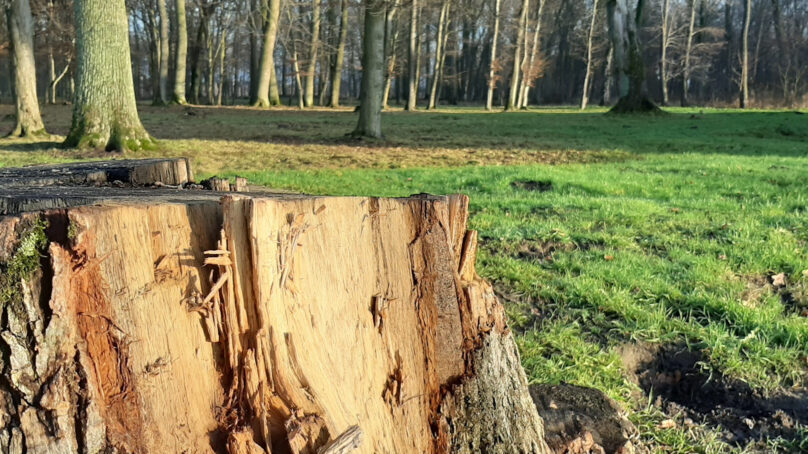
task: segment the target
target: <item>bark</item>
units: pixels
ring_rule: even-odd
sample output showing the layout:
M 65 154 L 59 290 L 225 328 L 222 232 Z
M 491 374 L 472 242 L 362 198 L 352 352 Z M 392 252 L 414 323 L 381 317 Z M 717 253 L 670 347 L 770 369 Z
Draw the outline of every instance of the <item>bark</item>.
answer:
M 681 102 L 681 106 L 684 107 L 689 104 L 688 96 L 690 80 L 692 44 L 695 31 L 695 21 L 697 4 L 697 0 L 690 0 L 690 14 L 686 44 L 685 50 L 684 63 L 682 82 L 683 84 Z
M 159 69 L 159 104 L 165 105 L 170 101 L 169 85 L 170 33 L 170 23 L 166 4 L 166 0 L 157 0 L 159 13 L 159 44 L 160 48 Z
M 749 31 L 751 20 L 751 14 L 752 4 L 751 0 L 746 0 L 744 3 L 744 23 L 742 35 L 742 57 L 740 91 L 740 95 L 739 104 L 742 109 L 748 107 L 749 99 L 748 78 L 749 80 L 749 64 L 748 60 L 749 54 Z
M 419 4 L 418 0 L 412 0 L 411 11 L 409 36 L 408 57 L 408 95 L 407 99 L 406 110 L 415 111 L 417 107 L 417 98 L 419 86 L 419 33 L 418 22 Z
M 331 89 L 329 105 L 332 107 L 339 107 L 340 103 L 341 84 L 342 80 L 342 74 L 345 56 L 345 49 L 347 41 L 347 37 L 349 16 L 349 5 L 347 0 L 339 0 L 341 13 L 339 25 L 339 32 L 338 41 L 336 47 L 336 52 L 331 63 Z
M 632 16 L 626 0 L 607 0 L 607 15 L 609 22 L 609 30 L 614 53 L 614 66 L 616 71 L 618 92 L 620 97 L 617 103 L 610 111 L 614 113 L 655 112 L 660 110 L 647 98 L 645 84 L 645 72 L 639 40 L 638 31 L 640 27 L 644 3 L 644 0 L 637 0 L 636 10 Z
M 384 75 L 385 63 L 384 52 L 385 10 L 383 0 L 369 0 L 365 8 L 365 19 L 363 45 L 362 70 L 362 79 L 360 93 L 360 107 L 358 124 L 352 135 L 358 137 L 382 138 L 381 120 L 382 100 L 384 88 Z
M 77 81 L 71 129 L 64 143 L 64 147 L 103 149 L 109 151 L 120 151 L 135 150 L 152 146 L 154 142 L 142 125 L 138 116 L 133 83 L 128 35 L 128 22 L 124 0 L 76 0 L 75 5 L 76 45 L 78 54 L 77 63 Z
M 513 66 L 510 84 L 510 94 L 506 110 L 512 110 L 518 107 L 517 100 L 518 102 L 521 61 L 522 61 L 523 45 L 529 7 L 529 0 L 523 0 L 517 29 L 516 46 L 514 52 Z
M 777 43 L 777 52 L 780 80 L 783 90 L 783 96 L 784 100 L 787 104 L 791 104 L 792 100 L 790 94 L 788 81 L 790 68 L 790 52 L 784 29 L 783 20 L 779 0 L 771 0 L 772 4 L 772 14 L 774 21 L 775 36 Z
M 607 56 L 606 63 L 604 67 L 604 81 L 602 105 L 607 105 L 611 104 L 613 96 L 612 91 L 614 84 L 614 69 L 613 65 L 614 55 L 614 51 L 613 46 L 610 46 Z
M 434 109 L 437 107 L 438 95 L 438 88 L 442 80 L 443 69 L 445 57 L 445 52 L 447 37 L 450 8 L 450 0 L 443 0 L 439 18 L 438 28 L 436 40 L 435 58 L 434 65 L 434 71 L 428 105 L 428 109 Z
M 5 298 L 0 319 L 0 404 L 3 408 L 0 445 L 1 452 L 99 453 L 104 452 L 348 453 L 400 452 L 405 453 L 550 453 L 543 439 L 543 423 L 533 403 L 503 309 L 490 286 L 475 271 L 477 234 L 467 230 L 468 200 L 465 196 L 419 196 L 401 199 L 313 197 L 294 195 L 223 196 L 211 191 L 85 188 L 87 199 L 52 210 L 3 217 L 0 222 L 0 280 Z M 381 48 L 385 12 L 381 5 L 367 9 L 377 12 L 374 45 Z
M 305 78 L 305 90 L 304 103 L 305 107 L 310 107 L 314 106 L 314 93 L 315 81 L 317 73 L 317 66 L 320 36 L 321 6 L 321 0 L 312 0 L 312 14 L 311 35 L 309 47 L 309 57 L 307 70 Z
M 202 3 L 199 8 L 200 14 L 196 37 L 192 51 L 191 58 L 191 84 L 190 102 L 197 105 L 201 100 L 201 81 L 202 77 L 200 65 L 203 50 L 208 41 L 209 29 L 209 20 L 212 10 L 212 6 L 207 3 Z
M 252 104 L 257 107 L 269 107 L 273 105 L 280 105 L 280 100 L 277 91 L 277 83 L 275 86 L 275 92 L 271 101 L 270 98 L 270 90 L 271 80 L 275 74 L 274 53 L 277 37 L 280 13 L 280 0 L 268 0 L 264 2 L 266 15 L 266 24 L 263 36 L 262 52 L 260 61 L 259 78 L 256 91 L 257 98 Z
M 667 68 L 667 52 L 669 45 L 669 28 L 670 0 L 663 0 L 662 9 L 661 41 L 660 58 L 660 80 L 662 91 L 662 105 L 665 106 L 669 104 L 668 82 L 669 78 Z
M 188 44 L 187 37 L 187 21 L 185 4 L 185 0 L 175 0 L 175 19 L 177 34 L 177 43 L 175 57 L 175 65 L 174 84 L 172 100 L 174 103 L 183 105 L 187 104 L 186 95 L 186 70 L 187 48 Z
M 496 73 L 497 67 L 497 54 L 499 34 L 501 7 L 502 0 L 495 0 L 494 20 L 491 49 L 491 53 L 489 65 L 488 84 L 486 99 L 486 110 L 492 110 L 493 104 L 493 97 L 497 82 L 497 77 Z
M 598 8 L 598 0 L 593 0 L 593 9 L 587 41 L 587 54 L 585 75 L 582 92 L 581 106 L 581 110 L 585 110 L 588 104 L 590 87 L 590 82 L 592 67 L 592 52 L 593 40 Z
M 31 137 L 47 135 L 41 116 L 38 101 L 36 87 L 36 72 L 34 56 L 34 46 L 33 23 L 29 0 L 11 0 L 6 7 L 7 24 L 11 43 L 11 64 L 13 72 L 13 79 L 16 121 L 14 129 L 7 135 L 10 137 Z
M 532 44 L 529 61 L 527 61 L 527 55 L 525 55 L 526 66 L 523 66 L 523 77 L 521 83 L 520 104 L 520 108 L 526 108 L 528 104 L 528 97 L 529 91 L 532 86 L 535 79 L 538 75 L 536 65 L 538 64 L 537 60 L 539 51 L 540 35 L 543 12 L 546 0 L 538 0 L 538 7 L 536 23 L 532 40 Z

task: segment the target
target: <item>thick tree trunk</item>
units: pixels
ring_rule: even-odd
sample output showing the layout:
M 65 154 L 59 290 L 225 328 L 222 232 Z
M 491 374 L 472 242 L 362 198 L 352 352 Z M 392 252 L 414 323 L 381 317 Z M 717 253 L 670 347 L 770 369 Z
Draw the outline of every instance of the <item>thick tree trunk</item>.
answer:
M 277 40 L 278 26 L 280 14 L 280 0 L 268 0 L 264 2 L 266 14 L 266 25 L 264 31 L 259 73 L 259 78 L 256 90 L 257 99 L 253 103 L 254 106 L 261 107 L 267 107 L 280 104 L 280 100 L 277 94 L 277 83 L 275 86 L 274 100 L 269 99 L 271 80 L 275 72 L 274 55 L 275 45 Z
M 383 0 L 369 0 L 365 8 L 365 19 L 363 45 L 362 70 L 362 79 L 360 93 L 360 107 L 358 124 L 352 135 L 361 137 L 382 138 L 381 120 L 382 100 L 384 85 L 384 77 L 385 63 L 384 52 L 385 10 Z
M 63 145 L 67 147 L 102 149 L 109 151 L 126 151 L 152 146 L 154 142 L 142 126 L 137 111 L 133 84 L 128 36 L 128 22 L 124 0 L 76 0 L 75 5 L 76 44 L 78 53 L 77 68 L 77 83 L 71 129 Z
M 617 103 L 610 111 L 614 113 L 655 112 L 660 110 L 647 98 L 645 83 L 645 72 L 639 40 L 638 32 L 641 21 L 644 0 L 638 0 L 634 14 L 631 13 L 626 0 L 607 0 L 607 15 L 609 23 L 609 30 L 614 53 L 614 66 L 616 71 L 618 91 L 620 97 Z
M 314 95 L 315 81 L 317 74 L 317 64 L 320 38 L 321 4 L 321 0 L 312 0 L 312 13 L 311 34 L 309 46 L 309 57 L 307 70 L 305 78 L 305 82 L 304 103 L 305 107 L 310 107 L 314 106 Z
M 175 103 L 183 105 L 187 103 L 186 96 L 186 70 L 187 48 L 188 43 L 187 38 L 187 21 L 185 4 L 185 0 L 175 0 L 175 19 L 177 34 L 177 41 L 175 57 L 175 67 L 174 86 L 172 100 Z
M 412 0 L 411 7 L 411 13 L 409 35 L 408 58 L 408 93 L 406 109 L 410 111 L 416 110 L 417 106 L 417 98 L 419 86 L 419 31 L 418 22 L 419 4 L 418 0 Z
M 684 107 L 689 105 L 688 95 L 690 82 L 691 60 L 692 44 L 695 31 L 695 21 L 697 4 L 697 0 L 689 0 L 690 13 L 687 38 L 686 42 L 682 80 L 681 106 Z
M 345 49 L 347 41 L 347 37 L 349 16 L 349 4 L 347 0 L 339 0 L 341 13 L 339 25 L 339 35 L 335 54 L 331 63 L 331 73 L 330 77 L 331 81 L 331 88 L 329 105 L 332 107 L 339 107 L 340 103 L 340 98 L 342 77 L 345 55 Z
M 171 96 L 169 92 L 169 71 L 170 49 L 170 22 L 166 4 L 166 0 L 157 0 L 160 19 L 159 34 L 160 57 L 159 60 L 159 104 L 164 105 L 168 104 Z
M 522 64 L 523 43 L 525 35 L 525 30 L 527 26 L 527 18 L 529 7 L 529 0 L 523 0 L 517 28 L 516 45 L 514 52 L 512 74 L 510 84 L 510 94 L 506 110 L 512 110 L 518 108 L 518 102 L 521 62 Z
M 36 72 L 34 56 L 34 47 L 33 24 L 29 0 L 11 0 L 6 9 L 7 22 L 11 44 L 11 63 L 13 74 L 13 79 L 16 119 L 15 128 L 7 135 L 11 137 L 30 137 L 47 135 L 41 116 L 38 101 L 36 87 Z
M 494 19 L 493 31 L 491 45 L 491 53 L 489 65 L 488 84 L 486 99 L 486 110 L 492 110 L 493 104 L 493 98 L 497 83 L 497 74 L 496 74 L 498 67 L 497 54 L 499 35 L 501 8 L 502 0 L 495 0 Z
M 450 0 L 443 0 L 440 13 L 436 40 L 436 44 L 434 66 L 434 72 L 429 96 L 428 109 L 436 109 L 438 100 L 438 89 L 442 80 L 443 69 L 445 57 L 446 37 L 448 31 L 448 27 L 450 12 Z
M 191 60 L 191 84 L 190 102 L 193 104 L 199 104 L 201 101 L 201 87 L 202 77 L 200 65 L 203 50 L 208 41 L 209 29 L 209 20 L 212 7 L 207 3 L 202 3 L 199 9 L 200 14 L 196 37 L 192 51 Z
M 746 0 L 744 3 L 744 23 L 742 35 L 742 67 L 740 87 L 740 97 L 739 104 L 741 108 L 747 108 L 749 101 L 749 91 L 748 87 L 749 71 L 749 64 L 748 60 L 749 52 L 749 31 L 751 20 L 751 12 L 752 4 L 751 0 Z
M 0 218 L 0 280 L 3 315 L 0 319 L 0 405 L 3 409 L 0 445 L 1 452 L 57 452 L 62 453 L 141 452 L 314 453 L 341 446 L 359 453 L 549 453 L 543 438 L 543 423 L 535 408 L 503 310 L 489 285 L 475 273 L 476 231 L 466 231 L 468 200 L 465 196 L 420 196 L 403 199 L 305 197 L 296 195 L 226 196 L 210 191 L 86 188 L 82 202 L 65 201 L 61 208 Z M 377 6 L 374 28 L 375 46 L 381 48 L 384 18 L 383 6 Z M 50 192 L 40 189 L 41 204 Z
M 587 54 L 585 75 L 582 92 L 581 106 L 581 110 L 585 110 L 588 104 L 589 99 L 590 83 L 592 68 L 592 51 L 594 34 L 598 8 L 598 0 L 593 0 L 593 9 L 587 41 Z

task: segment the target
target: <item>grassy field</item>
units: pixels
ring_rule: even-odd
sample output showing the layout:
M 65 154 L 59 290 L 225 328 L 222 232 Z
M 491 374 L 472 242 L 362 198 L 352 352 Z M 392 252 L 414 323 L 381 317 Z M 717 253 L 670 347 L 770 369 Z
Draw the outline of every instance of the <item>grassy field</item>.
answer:
M 383 117 L 387 138 L 378 142 L 356 142 L 345 138 L 357 119 L 350 111 L 259 111 L 242 108 L 142 108 L 142 119 L 149 130 L 162 141 L 163 150 L 135 153 L 131 156 L 180 155 L 191 157 L 200 176 L 246 176 L 252 183 L 318 194 L 400 196 L 416 193 L 466 193 L 471 197 L 472 223 L 482 237 L 479 271 L 494 284 L 508 310 L 521 347 L 523 363 L 532 381 L 550 383 L 564 382 L 596 387 L 622 403 L 639 429 L 644 443 L 654 452 L 808 451 L 808 245 L 808 116 L 801 112 L 679 110 L 657 117 L 616 117 L 599 110 L 543 109 L 511 114 L 455 109 L 413 113 L 391 112 Z M 57 138 L 50 142 L 0 141 L 0 166 L 109 157 L 103 154 L 59 151 Z M 45 120 L 51 132 L 64 135 L 69 124 L 68 106 L 45 109 Z M 790 419 L 776 410 L 798 408 Z M 0 131 L 11 128 L 10 118 L 4 117 Z M 9 106 L 1 106 L 0 117 L 12 112 Z

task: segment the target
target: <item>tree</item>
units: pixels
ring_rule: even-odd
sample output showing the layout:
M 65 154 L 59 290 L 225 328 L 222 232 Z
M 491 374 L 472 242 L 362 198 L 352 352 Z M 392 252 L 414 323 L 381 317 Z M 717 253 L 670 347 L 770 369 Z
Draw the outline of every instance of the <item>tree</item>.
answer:
M 384 42 L 386 18 L 384 0 L 368 0 L 365 9 L 365 17 L 362 64 L 362 78 L 360 94 L 360 107 L 358 124 L 352 135 L 358 137 L 382 138 L 381 120 L 382 100 L 384 89 L 384 77 L 385 67 Z
M 683 85 L 682 88 L 681 105 L 684 107 L 689 105 L 688 96 L 691 74 L 691 58 L 693 43 L 693 39 L 695 32 L 695 21 L 697 5 L 697 0 L 689 0 L 690 10 L 689 24 L 686 42 L 682 80 Z
M 128 37 L 128 21 L 124 0 L 75 0 L 75 17 L 77 44 L 77 80 L 71 129 L 64 143 L 65 147 L 100 148 L 109 151 L 127 151 L 151 146 L 155 143 L 141 124 L 136 107 Z
M 345 56 L 345 49 L 347 41 L 348 26 L 349 20 L 349 7 L 348 0 L 337 0 L 340 6 L 341 13 L 339 25 L 338 41 L 336 47 L 336 51 L 332 57 L 330 68 L 331 72 L 331 89 L 329 106 L 333 107 L 338 107 L 340 103 L 340 97 L 342 77 L 342 73 Z M 336 21 L 336 11 L 332 13 Z
M 185 0 L 176 0 L 175 7 L 175 20 L 177 32 L 177 43 L 175 57 L 175 79 L 172 100 L 175 103 L 183 105 L 187 103 L 186 98 L 186 74 L 187 42 L 187 25 L 185 4 Z
M 304 103 L 306 107 L 312 107 L 314 104 L 314 96 L 315 80 L 317 73 L 317 66 L 320 35 L 321 5 L 321 0 L 312 0 L 312 14 L 311 33 L 309 49 L 309 58 L 305 81 Z
M 512 75 L 510 83 L 510 93 L 508 103 L 506 109 L 511 110 L 518 107 L 518 102 L 520 70 L 520 62 L 522 58 L 523 40 L 524 40 L 527 24 L 527 18 L 529 7 L 529 0 L 523 0 L 517 31 L 516 46 L 514 53 L 514 57 Z
M 497 51 L 499 35 L 501 4 L 502 0 L 495 0 L 494 17 L 494 22 L 491 46 L 491 53 L 489 66 L 488 85 L 486 99 L 486 110 L 492 110 L 493 98 L 494 91 L 496 87 L 497 78 L 496 74 L 497 66 Z
M 408 58 L 408 95 L 406 109 L 413 112 L 417 106 L 417 97 L 419 85 L 419 39 L 418 16 L 419 7 L 418 0 L 412 0 L 409 37 Z
M 8 137 L 30 137 L 47 135 L 41 116 L 37 98 L 36 83 L 36 72 L 34 56 L 33 21 L 29 0 L 10 0 L 6 7 L 7 24 L 11 40 L 11 49 L 13 73 L 16 120 L 16 125 Z
M 448 18 L 450 11 L 450 0 L 443 0 L 439 18 L 435 53 L 434 72 L 428 105 L 428 109 L 434 109 L 437 105 L 438 90 L 442 75 L 445 57 L 445 51 L 447 39 L 447 32 L 449 20 Z
M 532 40 L 532 45 L 529 60 L 526 52 L 522 70 L 523 75 L 520 83 L 519 108 L 526 108 L 528 104 L 528 97 L 529 91 L 535 80 L 541 75 L 541 65 L 538 58 L 541 26 L 544 6 L 547 0 L 538 0 L 538 6 L 536 23 Z M 527 52 L 526 46 L 524 51 Z M 525 42 L 527 45 L 527 38 Z
M 586 109 L 588 103 L 592 68 L 592 56 L 593 40 L 597 15 L 598 9 L 598 0 L 593 0 L 593 8 L 587 42 L 587 48 L 586 69 L 582 91 L 581 106 L 581 110 Z
M 614 52 L 614 67 L 616 71 L 618 91 L 620 98 L 611 111 L 617 113 L 649 112 L 660 110 L 647 98 L 645 84 L 645 70 L 639 40 L 638 31 L 640 27 L 644 4 L 645 0 L 638 0 L 633 17 L 626 0 L 608 0 L 606 5 L 610 36 Z
M 159 99 L 156 99 L 157 104 L 164 105 L 168 104 L 169 100 L 169 84 L 170 38 L 170 26 L 166 3 L 166 0 L 157 0 L 158 6 L 160 26 L 159 29 Z
M 749 99 L 749 90 L 748 86 L 749 72 L 749 32 L 751 20 L 751 14 L 752 4 L 751 0 L 746 0 L 744 4 L 744 22 L 742 38 L 742 68 L 740 88 L 740 98 L 739 103 L 741 108 L 745 108 L 748 107 Z
M 669 101 L 668 86 L 669 75 L 668 77 L 667 54 L 669 43 L 670 29 L 669 25 L 670 7 L 669 9 L 670 0 L 663 0 L 662 7 L 661 30 L 660 61 L 659 65 L 660 71 L 660 81 L 662 92 L 662 104 L 663 106 L 667 105 Z
M 263 10 L 266 14 L 266 19 L 265 23 L 261 57 L 260 61 L 259 78 L 256 91 L 256 98 L 252 104 L 258 107 L 267 107 L 280 104 L 280 100 L 277 94 L 277 84 L 274 98 L 269 100 L 270 83 L 275 72 L 274 55 L 275 44 L 277 39 L 278 26 L 280 14 L 280 0 L 264 0 L 264 6 Z

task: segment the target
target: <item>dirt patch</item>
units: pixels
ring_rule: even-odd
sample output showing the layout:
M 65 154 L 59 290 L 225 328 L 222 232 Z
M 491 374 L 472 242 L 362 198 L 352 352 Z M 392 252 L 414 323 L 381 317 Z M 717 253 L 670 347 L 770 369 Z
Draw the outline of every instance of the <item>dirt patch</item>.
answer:
M 559 454 L 592 453 L 624 453 L 635 452 L 631 439 L 636 438 L 638 432 L 618 404 L 608 397 L 601 390 L 562 383 L 558 385 L 536 384 L 530 386 L 529 390 L 538 411 L 545 423 L 545 439 L 552 451 Z
M 619 352 L 631 380 L 638 384 L 647 396 L 652 396 L 655 405 L 673 418 L 680 417 L 698 424 L 704 424 L 718 430 L 722 439 L 735 446 L 742 446 L 771 439 L 799 440 L 799 427 L 808 423 L 808 391 L 792 392 L 780 391 L 767 397 L 742 382 L 728 378 L 717 372 L 707 370 L 704 366 L 707 360 L 701 352 L 689 350 L 685 345 L 677 344 L 659 346 L 628 344 L 620 348 Z
M 540 242 L 534 241 L 524 241 L 520 243 L 516 251 L 515 256 L 520 259 L 533 260 L 537 261 L 541 263 L 553 261 L 553 255 L 557 252 L 569 252 L 575 250 L 577 247 L 575 243 L 554 241 L 553 240 Z
M 551 181 L 547 180 L 516 180 L 511 182 L 511 186 L 516 189 L 528 191 L 547 192 L 553 190 L 553 185 Z

